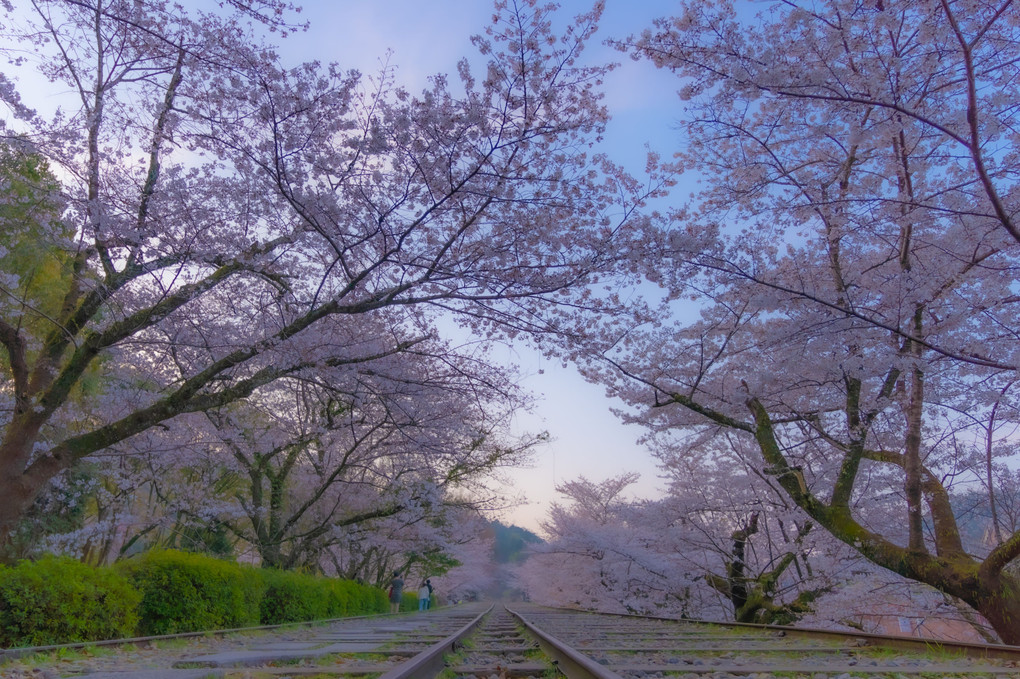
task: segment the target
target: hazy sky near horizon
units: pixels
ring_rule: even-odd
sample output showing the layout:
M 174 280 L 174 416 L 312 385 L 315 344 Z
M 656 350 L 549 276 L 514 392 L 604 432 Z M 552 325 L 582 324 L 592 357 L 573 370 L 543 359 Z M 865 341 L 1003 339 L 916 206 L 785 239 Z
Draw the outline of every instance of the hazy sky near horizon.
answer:
M 304 0 L 301 18 L 310 23 L 308 32 L 294 34 L 282 42 L 281 53 L 286 61 L 318 60 L 360 70 L 367 75 L 377 72 L 384 61 L 395 67 L 398 82 L 414 92 L 428 85 L 428 77 L 437 73 L 454 73 L 457 60 L 476 55 L 470 36 L 483 33 L 492 16 L 491 0 L 344 0 Z M 501 520 L 537 531 L 552 502 L 559 500 L 554 486 L 582 475 L 597 481 L 631 470 L 642 474 L 641 482 L 632 487 L 633 495 L 655 496 L 660 484 L 652 455 L 637 442 L 642 429 L 621 424 L 611 412 L 612 404 L 601 387 L 586 383 L 573 369 L 545 359 L 522 346 L 512 351 L 512 358 L 527 376 L 523 385 L 540 397 L 535 412 L 518 418 L 522 431 L 547 431 L 553 440 L 538 451 L 533 466 L 508 474 L 516 489 L 528 502 L 504 513 Z M 600 148 L 639 177 L 642 173 L 648 148 L 669 157 L 682 141 L 674 123 L 680 112 L 676 77 L 603 44 L 606 39 L 627 37 L 651 26 L 653 19 L 670 14 L 676 8 L 675 0 L 607 0 L 598 35 L 586 50 L 586 61 L 619 63 L 604 83 L 605 101 L 613 118 Z M 592 7 L 590 1 L 568 0 L 561 3 L 560 17 L 564 22 Z

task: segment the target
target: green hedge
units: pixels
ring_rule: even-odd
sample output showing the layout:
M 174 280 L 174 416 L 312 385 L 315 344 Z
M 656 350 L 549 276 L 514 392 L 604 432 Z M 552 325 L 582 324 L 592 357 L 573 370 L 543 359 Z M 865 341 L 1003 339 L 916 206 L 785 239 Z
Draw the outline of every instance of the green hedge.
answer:
M 35 562 L 23 561 L 14 567 L 0 567 L 0 647 L 43 645 L 126 637 L 134 635 L 138 622 L 138 608 L 141 596 L 122 575 L 109 568 L 94 568 L 69 558 L 60 558 L 49 556 Z
M 381 589 L 362 585 L 352 582 L 314 576 L 295 572 L 273 571 L 263 571 L 267 589 L 262 601 L 261 616 L 262 624 L 277 624 L 287 622 L 372 614 L 388 611 L 386 595 Z
M 347 602 L 346 615 L 351 616 L 387 612 L 389 608 L 387 592 L 379 588 L 363 585 L 352 581 L 336 580 L 334 585 L 338 591 L 342 592 Z
M 167 550 L 147 552 L 110 568 L 94 568 L 69 558 L 47 557 L 35 562 L 22 561 L 15 567 L 0 566 L 0 647 L 65 643 L 145 635 L 229 628 L 381 613 L 389 611 L 386 594 L 382 589 L 330 578 L 251 567 L 196 554 Z M 401 609 L 410 610 L 416 607 L 405 602 Z
M 168 550 L 154 550 L 122 562 L 118 566 L 141 593 L 139 632 L 145 636 L 204 630 L 254 626 L 260 624 L 260 605 L 265 587 L 264 581 L 258 569 L 198 554 Z
M 323 584 L 319 579 L 309 575 L 294 572 L 278 571 L 266 571 L 264 577 L 267 587 L 261 603 L 261 615 L 260 619 L 263 624 L 276 624 L 288 622 L 339 617 L 343 615 L 342 609 L 338 612 L 331 591 L 323 592 Z

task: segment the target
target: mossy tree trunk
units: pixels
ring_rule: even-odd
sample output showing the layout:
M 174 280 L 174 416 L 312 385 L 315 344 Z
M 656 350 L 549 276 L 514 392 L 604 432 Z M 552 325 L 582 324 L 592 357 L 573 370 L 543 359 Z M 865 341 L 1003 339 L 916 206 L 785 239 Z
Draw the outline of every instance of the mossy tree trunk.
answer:
M 810 611 L 810 603 L 822 590 L 810 589 L 802 591 L 792 601 L 785 603 L 776 603 L 776 587 L 781 576 L 795 562 L 797 555 L 793 550 L 783 554 L 770 569 L 755 576 L 747 576 L 746 543 L 759 529 L 759 512 L 754 512 L 742 527 L 732 533 L 732 559 L 726 562 L 726 577 L 710 574 L 705 578 L 709 585 L 729 598 L 732 605 L 736 622 L 765 624 L 788 624 Z M 798 531 L 796 542 L 800 542 L 812 526 L 808 523 Z

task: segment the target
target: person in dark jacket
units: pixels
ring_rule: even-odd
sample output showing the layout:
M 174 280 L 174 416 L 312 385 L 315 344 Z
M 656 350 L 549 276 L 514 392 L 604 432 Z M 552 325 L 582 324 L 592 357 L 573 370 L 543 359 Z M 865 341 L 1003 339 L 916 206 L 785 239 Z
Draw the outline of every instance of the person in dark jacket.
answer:
M 394 571 L 390 584 L 389 595 L 389 599 L 391 607 L 391 613 L 398 613 L 402 596 L 402 593 L 404 582 L 400 577 L 400 571 Z

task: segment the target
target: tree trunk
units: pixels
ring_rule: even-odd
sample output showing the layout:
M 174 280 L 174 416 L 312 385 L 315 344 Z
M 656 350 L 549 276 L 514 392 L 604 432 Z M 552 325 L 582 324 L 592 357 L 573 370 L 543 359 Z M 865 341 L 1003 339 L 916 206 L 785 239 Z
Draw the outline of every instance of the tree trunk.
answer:
M 940 530 L 941 555 L 933 555 L 926 550 L 898 545 L 864 527 L 853 518 L 847 506 L 827 506 L 796 480 L 791 478 L 792 470 L 776 438 L 768 412 L 756 398 L 747 402 L 756 422 L 753 432 L 765 461 L 777 476 L 780 485 L 794 502 L 833 536 L 851 547 L 874 564 L 957 597 L 971 606 L 986 618 L 1005 643 L 1020 644 L 1020 579 L 1002 571 L 1020 552 L 1020 534 L 1014 535 L 990 554 L 984 562 L 980 562 L 956 548 L 958 533 L 950 511 L 942 505 L 943 500 L 933 487 L 933 513 L 936 519 L 947 523 Z M 875 451 L 874 458 L 887 463 L 907 466 L 906 455 L 881 455 Z M 937 479 L 928 473 L 928 483 L 937 483 Z
M 20 475 L 7 472 L 0 476 L 0 495 L 3 499 L 0 503 L 0 556 L 4 551 L 4 547 L 10 544 L 10 539 L 18 525 L 19 521 L 24 517 L 37 496 L 40 489 L 24 483 Z
M 730 599 L 734 609 L 735 618 L 739 621 L 742 610 L 746 607 L 748 600 L 748 591 L 745 554 L 747 540 L 757 532 L 759 514 L 755 511 L 744 526 L 731 535 L 733 559 L 727 568 Z
M 1000 574 L 994 581 L 986 584 L 990 586 L 987 593 L 976 602 L 967 601 L 986 618 L 1005 644 L 1020 645 L 1020 579 L 1006 574 Z
M 908 344 L 909 355 L 917 362 L 910 372 L 910 384 L 906 412 L 906 434 L 904 444 L 904 454 L 905 462 L 902 468 L 905 474 L 904 487 L 907 505 L 908 543 L 912 551 L 926 551 L 923 529 L 922 484 L 922 464 L 921 457 L 923 418 L 925 404 L 924 399 L 924 375 L 919 366 L 922 354 L 922 348 L 918 342 L 911 340 Z M 914 333 L 921 338 L 923 329 L 920 307 L 914 314 Z

